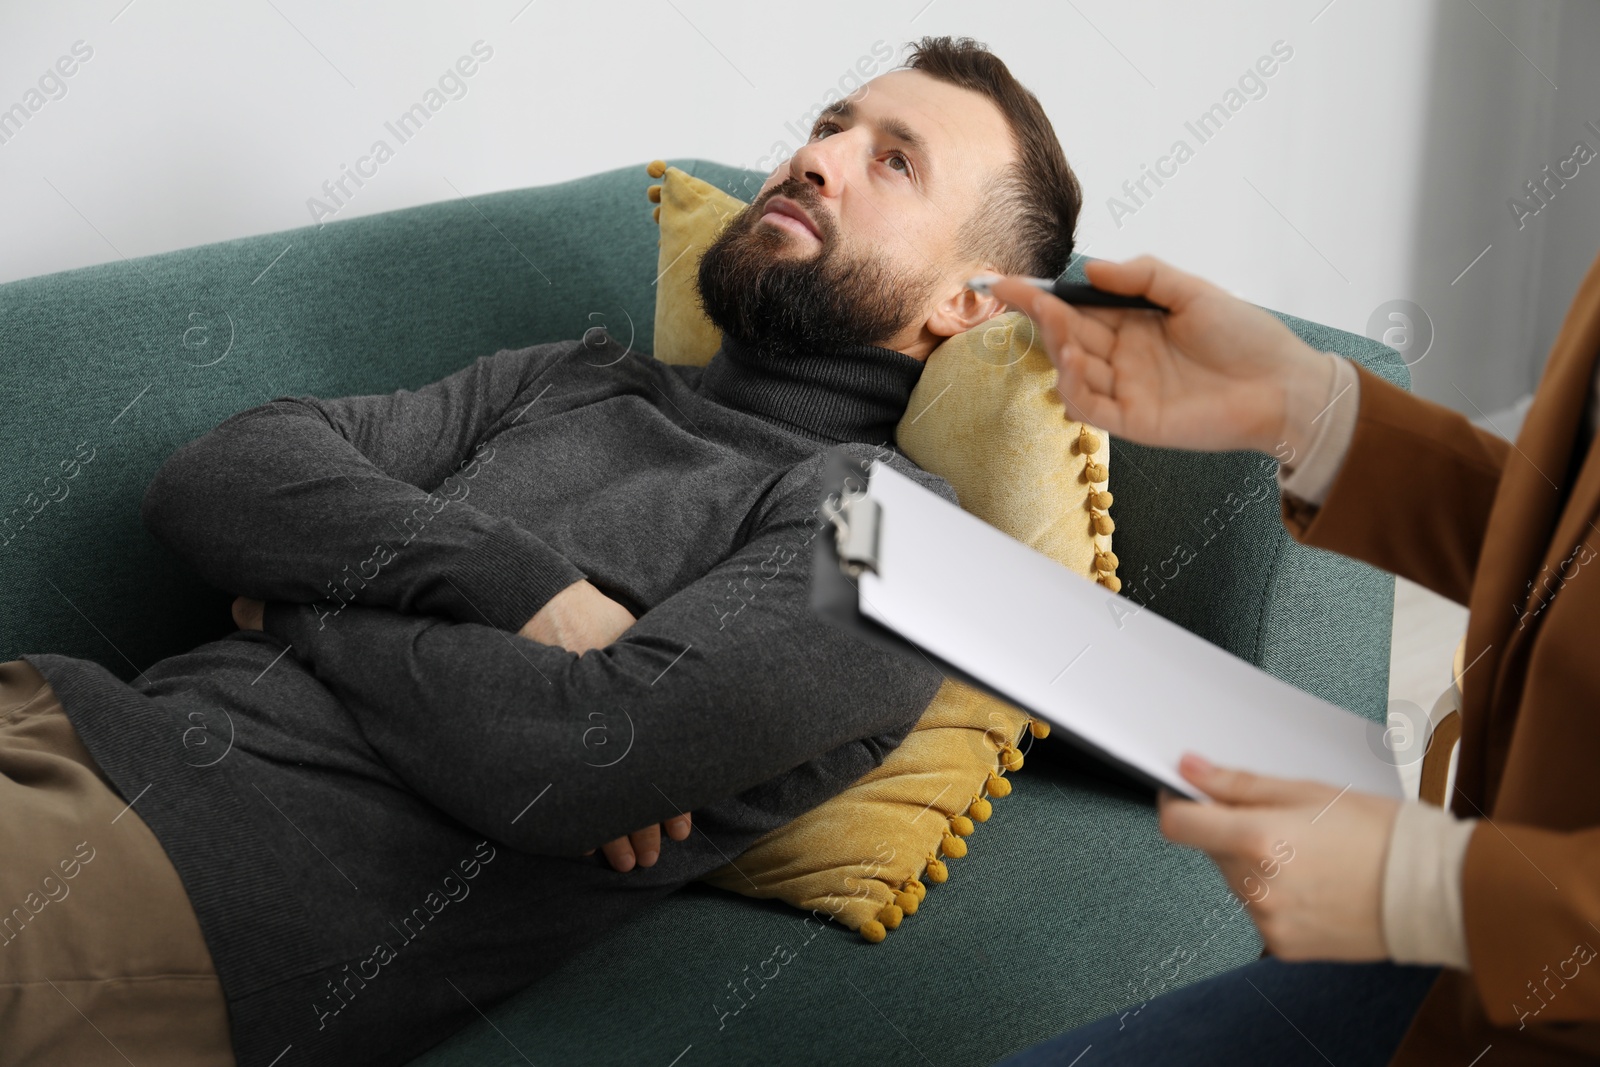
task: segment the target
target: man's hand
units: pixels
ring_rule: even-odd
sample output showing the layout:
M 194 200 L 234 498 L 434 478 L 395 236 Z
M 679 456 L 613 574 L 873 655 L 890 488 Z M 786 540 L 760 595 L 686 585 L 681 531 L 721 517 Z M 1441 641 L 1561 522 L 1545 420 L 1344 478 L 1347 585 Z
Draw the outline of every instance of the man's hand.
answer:
M 579 653 L 608 645 L 636 622 L 635 617 L 618 603 L 606 597 L 586 581 L 579 581 L 552 598 L 519 632 L 524 637 Z M 691 813 L 684 813 L 658 825 L 654 824 L 600 846 L 607 859 L 616 870 L 626 872 L 635 866 L 648 867 L 658 861 L 662 828 L 671 840 L 682 841 L 690 835 L 692 820 Z M 234 622 L 241 630 L 262 630 L 264 602 L 239 595 L 233 602 L 231 609 Z M 591 856 L 595 849 L 582 853 Z
M 685 813 L 667 820 L 664 824 L 650 826 L 601 846 L 602 851 L 615 870 L 625 872 L 636 866 L 647 867 L 654 865 L 658 858 L 660 846 L 660 831 L 664 827 L 670 840 L 682 841 L 688 837 L 691 829 L 691 813 Z M 592 855 L 595 850 L 591 848 L 582 855 Z
M 1388 843 L 1400 801 L 1309 782 L 1281 779 L 1215 767 L 1199 757 L 1188 753 L 1180 763 L 1180 772 L 1216 802 L 1208 804 L 1182 799 L 1164 790 L 1159 803 L 1161 832 L 1170 841 L 1202 849 L 1214 860 L 1232 890 L 1250 904 L 1249 911 L 1269 951 L 1285 960 L 1375 961 L 1389 956 L 1382 928 L 1382 882 Z
M 1122 263 L 1096 260 L 1085 265 L 1086 276 L 1095 287 L 1122 294 L 1145 295 L 1170 313 L 1071 306 L 1053 295 L 1009 277 L 993 285 L 993 294 L 1029 316 L 1041 332 L 1044 349 L 1058 371 L 1058 390 L 1067 404 L 1067 415 L 1142 444 L 1215 451 L 1247 448 L 1273 454 L 1283 442 L 1302 455 L 1314 429 L 1311 422 L 1325 405 L 1334 367 L 1328 356 L 1309 347 L 1272 314 L 1153 257 L 1144 256 Z
M 520 635 L 534 641 L 561 647 L 581 655 L 588 650 L 608 646 L 638 620 L 625 608 L 603 594 L 586 580 L 580 580 L 551 598 L 519 631 Z M 625 872 L 636 866 L 650 867 L 658 860 L 662 827 L 670 839 L 680 841 L 689 837 L 692 815 L 685 813 L 660 824 L 649 826 L 600 846 L 614 870 Z M 592 848 L 583 855 L 593 855 Z
M 231 611 L 235 624 L 242 630 L 263 630 L 263 621 L 264 601 L 240 596 L 232 602 Z
M 612 643 L 638 620 L 625 608 L 606 596 L 586 580 L 580 580 L 554 595 L 518 632 L 521 636 L 543 644 L 558 646 L 581 655 L 591 649 L 604 647 Z

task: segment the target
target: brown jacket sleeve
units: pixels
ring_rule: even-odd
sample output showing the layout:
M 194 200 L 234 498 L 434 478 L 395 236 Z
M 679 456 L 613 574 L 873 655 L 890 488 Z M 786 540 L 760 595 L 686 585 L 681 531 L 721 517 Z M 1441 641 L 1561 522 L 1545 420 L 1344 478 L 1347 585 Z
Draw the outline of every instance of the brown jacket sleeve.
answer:
M 1473 967 L 1472 978 L 1485 1012 L 1492 1024 L 1510 1026 L 1600 1020 L 1600 984 L 1590 972 L 1600 967 L 1596 960 L 1600 939 L 1600 828 L 1566 832 L 1482 819 L 1469 840 L 1462 876 L 1468 960 L 1492 961 L 1492 966 Z
M 1401 389 L 1357 364 L 1359 401 L 1356 425 L 1348 450 L 1320 508 L 1285 495 L 1280 497 L 1283 522 L 1297 542 L 1338 552 L 1402 576 L 1465 606 L 1468 601 L 1488 516 L 1511 442 L 1474 426 L 1465 416 Z
M 1569 791 L 1588 773 L 1591 685 L 1585 672 L 1591 631 L 1570 621 L 1594 617 L 1594 586 L 1574 582 L 1563 590 L 1564 626 L 1545 621 L 1539 636 L 1541 670 L 1533 670 L 1517 711 L 1509 715 L 1485 707 L 1476 714 L 1502 731 L 1487 756 L 1462 757 L 1464 796 L 1484 796 L 1483 760 L 1497 768 L 1499 803 L 1487 800 L 1470 835 L 1461 869 L 1461 907 L 1470 975 L 1447 973 L 1441 981 L 1451 994 L 1423 1013 L 1427 1040 L 1396 1062 L 1440 1062 L 1445 1045 L 1515 1047 L 1516 1062 L 1548 1062 L 1528 1051 L 1552 1043 L 1594 1050 L 1596 1030 L 1562 1031 L 1560 1025 L 1600 1020 L 1600 984 L 1590 972 L 1600 968 L 1600 827 L 1584 826 L 1594 805 Z M 1513 445 L 1441 405 L 1419 398 L 1358 366 L 1359 406 L 1349 447 L 1320 508 L 1284 494 L 1281 508 L 1287 531 L 1301 543 L 1336 551 L 1410 579 L 1461 604 L 1468 604 L 1490 516 Z M 1470 1022 L 1457 995 L 1470 990 L 1482 1015 Z M 1479 673 L 1479 701 L 1491 688 L 1492 673 Z M 1487 743 L 1469 724 L 1463 745 Z M 1505 764 L 1510 747 L 1521 756 Z

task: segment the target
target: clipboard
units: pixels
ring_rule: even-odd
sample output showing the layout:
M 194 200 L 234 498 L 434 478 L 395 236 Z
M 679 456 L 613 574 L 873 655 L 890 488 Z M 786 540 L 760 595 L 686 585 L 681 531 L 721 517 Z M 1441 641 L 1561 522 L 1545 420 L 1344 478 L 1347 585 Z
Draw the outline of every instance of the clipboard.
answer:
M 828 454 L 822 508 L 829 525 L 814 541 L 811 605 L 818 614 L 873 646 L 930 663 L 943 673 L 1048 722 L 1061 737 L 1125 777 L 1196 799 L 1207 799 L 1176 771 L 1181 752 L 1193 751 L 1221 766 L 1405 799 L 1397 762 L 1382 725 L 1299 689 L 995 529 L 878 460 L 864 461 L 836 448 Z

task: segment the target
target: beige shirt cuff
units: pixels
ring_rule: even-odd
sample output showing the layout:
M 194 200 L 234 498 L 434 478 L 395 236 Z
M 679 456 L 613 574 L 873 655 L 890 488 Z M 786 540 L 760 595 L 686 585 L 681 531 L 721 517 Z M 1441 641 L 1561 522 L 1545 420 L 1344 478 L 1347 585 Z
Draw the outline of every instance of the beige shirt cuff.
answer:
M 1391 958 L 1398 963 L 1440 965 L 1466 971 L 1468 966 L 1462 903 L 1462 870 L 1467 846 L 1478 820 L 1458 820 L 1448 811 L 1414 799 L 1401 805 L 1392 828 L 1383 877 L 1382 894 L 1382 922 L 1384 939 Z
M 1304 455 L 1291 457 L 1289 462 L 1281 464 L 1275 475 L 1281 491 L 1311 504 L 1320 505 L 1341 465 L 1353 435 L 1358 407 L 1359 380 L 1353 363 L 1335 353 L 1327 352 L 1326 356 L 1334 361 L 1335 368 L 1325 406 L 1314 420 L 1315 431 Z

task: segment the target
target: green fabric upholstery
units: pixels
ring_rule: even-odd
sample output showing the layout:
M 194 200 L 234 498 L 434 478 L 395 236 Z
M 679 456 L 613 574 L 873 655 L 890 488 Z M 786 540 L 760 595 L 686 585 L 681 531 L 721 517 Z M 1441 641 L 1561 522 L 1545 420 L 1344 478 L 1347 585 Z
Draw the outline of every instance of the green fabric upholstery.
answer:
M 1278 677 L 1331 702 L 1383 723 L 1387 713 L 1387 679 L 1394 591 L 1393 576 L 1345 556 L 1296 544 L 1283 527 L 1270 458 L 1255 452 L 1210 453 L 1151 448 L 1113 437 L 1111 467 L 1116 527 L 1113 540 L 1124 595 Z M 1274 312 L 1310 346 L 1348 357 L 1394 384 L 1410 388 L 1409 370 L 1395 350 L 1367 338 Z M 1084 282 L 1081 265 L 1068 273 Z
M 0 661 L 31 651 L 92 657 L 122 677 L 230 629 L 227 591 L 210 590 L 147 536 L 137 514 L 143 488 L 170 450 L 238 411 L 282 394 L 348 395 L 417 387 L 496 349 L 576 337 L 596 325 L 645 352 L 652 348 L 656 238 L 643 163 L 569 182 L 449 202 L 0 285 L 0 446 L 10 462 L 0 469 Z M 1087 1019 L 1256 957 L 1261 945 L 1208 861 L 1160 840 L 1147 796 L 1096 776 L 1055 739 L 1033 743 L 1024 770 L 915 917 L 877 946 L 785 907 L 691 886 L 567 961 L 555 972 L 415 1062 L 419 1067 L 560 1062 L 688 1064 L 926 1062 L 979 1065 Z M 1259 455 L 1153 450 L 1115 439 L 1112 464 L 1123 594 L 1292 683 L 1381 722 L 1385 710 L 1393 579 L 1352 560 L 1294 544 L 1279 522 L 1275 492 L 1253 501 L 1272 480 Z M 1408 387 L 1409 373 L 1393 350 L 1356 336 L 1284 316 L 1302 337 Z M 701 160 L 669 160 L 749 201 L 766 176 Z M 1144 582 L 1184 542 L 1196 555 L 1163 585 Z M 81 465 L 65 480 L 64 459 Z
M 648 352 L 652 343 L 656 238 L 643 165 L 558 185 L 454 201 L 0 285 L 0 543 L 29 515 L 28 493 L 46 498 L 45 479 L 86 440 L 96 456 L 0 552 L 0 657 L 46 650 L 101 660 L 125 679 L 158 658 L 228 631 L 227 596 L 208 592 L 145 534 L 137 510 L 145 486 L 170 450 L 231 414 L 282 394 L 338 396 L 416 388 L 498 349 L 582 336 L 596 325 Z

